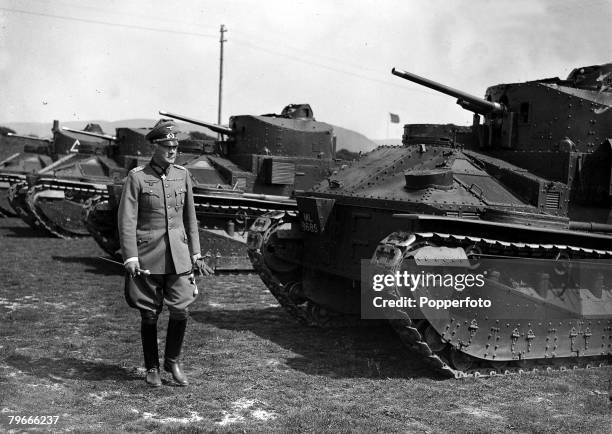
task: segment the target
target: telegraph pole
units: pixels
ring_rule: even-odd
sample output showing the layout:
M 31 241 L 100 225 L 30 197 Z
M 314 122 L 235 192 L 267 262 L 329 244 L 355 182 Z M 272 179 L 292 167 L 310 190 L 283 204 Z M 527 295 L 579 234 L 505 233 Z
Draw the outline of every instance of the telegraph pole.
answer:
M 222 91 L 223 69 L 223 54 L 224 42 L 227 42 L 224 38 L 224 33 L 228 31 L 223 23 L 220 28 L 220 59 L 219 80 L 218 103 L 218 120 L 216 124 L 221 125 L 222 100 Z

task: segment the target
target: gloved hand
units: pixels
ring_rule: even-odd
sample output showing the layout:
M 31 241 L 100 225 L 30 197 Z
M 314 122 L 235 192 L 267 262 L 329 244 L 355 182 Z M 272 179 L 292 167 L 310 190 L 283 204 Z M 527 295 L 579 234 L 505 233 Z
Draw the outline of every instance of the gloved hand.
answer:
M 140 267 L 139 266 L 139 262 L 137 261 L 131 261 L 129 262 L 128 262 L 124 265 L 127 272 L 131 277 L 133 277 L 139 274 Z
M 214 270 L 206 263 L 204 258 L 200 257 L 195 260 L 193 264 L 193 270 L 194 272 L 198 272 L 200 276 L 208 276 L 214 274 Z
M 127 263 L 124 266 L 128 274 L 132 277 L 138 276 L 142 274 L 148 275 L 151 274 L 149 270 L 145 270 L 141 269 L 138 261 L 131 261 Z

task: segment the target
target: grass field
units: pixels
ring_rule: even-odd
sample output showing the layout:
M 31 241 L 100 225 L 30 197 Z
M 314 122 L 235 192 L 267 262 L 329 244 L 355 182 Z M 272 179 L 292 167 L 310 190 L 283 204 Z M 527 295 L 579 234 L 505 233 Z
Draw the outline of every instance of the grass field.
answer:
M 431 376 L 428 370 L 406 351 L 389 328 L 323 330 L 299 326 L 277 305 L 257 276 L 218 276 L 200 281 L 201 295 L 194 304 L 186 338 L 184 364 L 191 383 L 187 388 L 174 387 L 164 372 L 164 386 L 155 390 L 145 386 L 139 337 L 139 315 L 123 301 L 121 268 L 95 258 L 104 254 L 91 239 L 63 240 L 39 236 L 18 219 L 0 219 L 0 430 L 38 430 L 99 432 L 374 432 L 611 432 L 612 420 L 607 383 L 612 375 L 611 369 L 464 380 L 445 380 Z M 59 416 L 55 425 L 9 425 L 11 416 L 46 416 Z M 163 346 L 167 316 L 165 311 L 160 334 Z

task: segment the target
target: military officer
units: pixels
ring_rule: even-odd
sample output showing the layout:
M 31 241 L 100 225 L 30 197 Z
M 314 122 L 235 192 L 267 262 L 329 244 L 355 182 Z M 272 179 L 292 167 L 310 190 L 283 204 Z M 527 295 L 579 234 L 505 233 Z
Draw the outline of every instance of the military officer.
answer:
M 154 387 L 161 386 L 157 334 L 157 321 L 165 301 L 169 311 L 169 317 L 164 358 L 164 369 L 172 374 L 173 379 L 180 385 L 185 386 L 188 382 L 179 360 L 188 318 L 188 306 L 196 299 L 197 291 L 192 271 L 195 267 L 205 274 L 212 272 L 204 263 L 201 257 L 197 223 L 190 175 L 184 167 L 174 164 L 177 153 L 176 127 L 173 121 L 161 119 L 145 137 L 155 146 L 151 161 L 147 165 L 136 167 L 130 171 L 124 186 L 118 213 L 120 240 L 126 275 L 125 295 L 130 306 L 139 309 L 141 316 L 141 335 L 146 371 L 146 383 Z

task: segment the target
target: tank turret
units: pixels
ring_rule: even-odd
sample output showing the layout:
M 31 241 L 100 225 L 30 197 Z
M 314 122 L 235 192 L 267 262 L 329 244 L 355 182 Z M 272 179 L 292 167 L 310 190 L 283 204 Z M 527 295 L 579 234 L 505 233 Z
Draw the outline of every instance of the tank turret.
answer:
M 538 152 L 575 151 L 589 153 L 595 152 L 604 139 L 612 135 L 612 91 L 611 85 L 612 63 L 593 66 L 577 68 L 571 72 L 566 80 L 555 78 L 542 79 L 521 83 L 501 84 L 489 87 L 483 99 L 408 72 L 393 69 L 392 73 L 397 76 L 451 96 L 458 98 L 457 103 L 467 110 L 485 116 L 485 121 L 476 132 L 480 133 L 480 146 L 486 148 L 516 150 Z
M 221 158 L 214 159 L 213 165 L 227 178 L 232 180 L 231 184 L 251 192 L 271 195 L 290 196 L 294 190 L 301 190 L 309 188 L 327 176 L 335 166 L 335 141 L 332 125 L 315 121 L 311 107 L 307 104 L 290 104 L 283 109 L 281 114 L 249 115 L 230 116 L 229 127 L 214 124 L 166 111 L 158 112 L 162 115 L 205 127 L 228 138 L 218 143 Z
M 457 98 L 461 106 L 479 115 L 484 115 L 484 123 L 477 115 L 473 125 L 474 143 L 467 146 L 500 158 L 549 180 L 566 184 L 572 198 L 566 198 L 570 214 L 581 220 L 586 206 L 608 206 L 612 201 L 612 181 L 610 169 L 612 162 L 612 150 L 610 142 L 612 135 L 612 63 L 575 68 L 565 80 L 554 78 L 535 80 L 522 83 L 500 84 L 487 88 L 484 100 L 413 74 L 392 69 L 394 75 Z M 604 221 L 610 219 L 606 213 Z

